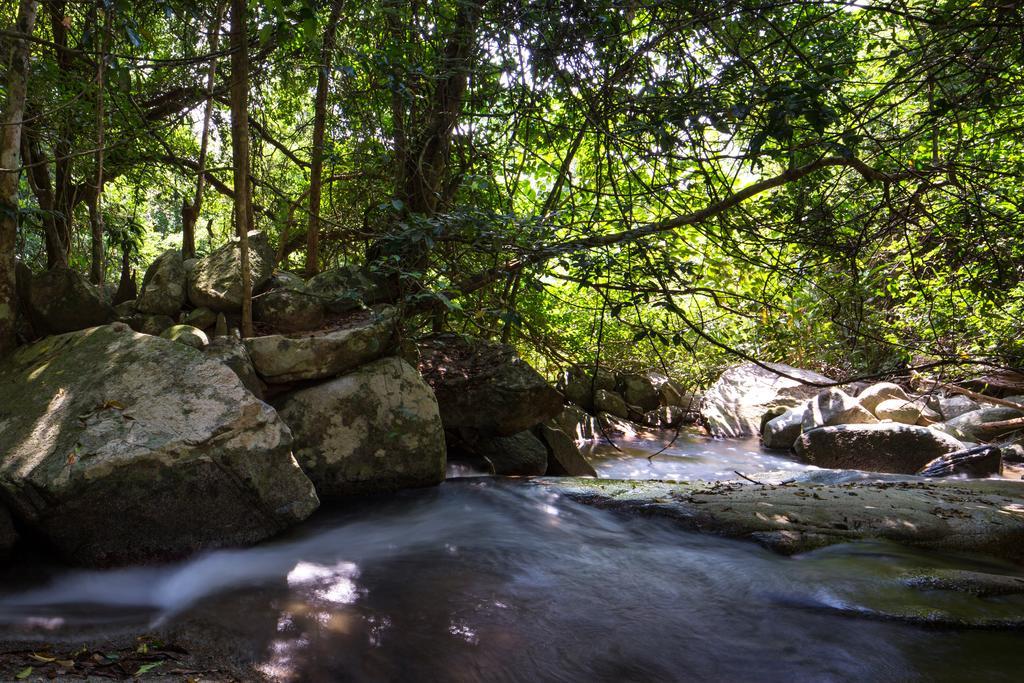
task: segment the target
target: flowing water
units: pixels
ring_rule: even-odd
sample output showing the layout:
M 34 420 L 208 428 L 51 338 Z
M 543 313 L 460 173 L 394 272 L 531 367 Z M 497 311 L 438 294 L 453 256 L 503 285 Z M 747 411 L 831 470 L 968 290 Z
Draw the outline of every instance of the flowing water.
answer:
M 43 640 L 156 630 L 198 634 L 253 661 L 258 671 L 275 680 L 528 681 L 796 681 L 1019 680 L 1024 666 L 1024 633 L 931 628 L 875 617 L 897 604 L 902 614 L 1001 617 L 1024 613 L 1024 600 L 1018 596 L 985 599 L 937 590 L 920 591 L 901 581 L 907 572 L 939 567 L 1017 574 L 1020 569 L 997 562 L 920 553 L 877 542 L 835 546 L 788 559 L 749 543 L 682 532 L 666 521 L 625 516 L 582 506 L 526 481 L 462 478 L 437 488 L 360 501 L 344 509 L 325 510 L 285 538 L 251 549 L 215 552 L 161 567 L 79 572 L 55 567 L 17 587 L 0 587 L 0 637 Z M 599 451 L 594 459 L 604 474 L 664 477 L 669 471 L 687 479 L 740 469 L 750 477 L 778 466 L 754 451 L 732 452 L 729 444 L 676 442 L 673 455 L 654 457 Z

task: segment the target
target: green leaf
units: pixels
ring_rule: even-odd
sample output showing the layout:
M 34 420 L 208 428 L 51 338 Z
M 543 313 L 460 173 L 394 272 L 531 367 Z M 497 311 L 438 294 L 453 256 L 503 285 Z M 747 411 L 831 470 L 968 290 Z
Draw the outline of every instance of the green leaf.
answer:
M 32 675 L 34 669 L 31 666 L 26 668 L 20 672 L 16 675 L 16 679 L 21 680 L 27 679 L 28 677 Z
M 163 665 L 164 664 L 163 660 L 140 666 L 138 670 L 133 674 L 136 676 L 140 676 L 149 672 Z

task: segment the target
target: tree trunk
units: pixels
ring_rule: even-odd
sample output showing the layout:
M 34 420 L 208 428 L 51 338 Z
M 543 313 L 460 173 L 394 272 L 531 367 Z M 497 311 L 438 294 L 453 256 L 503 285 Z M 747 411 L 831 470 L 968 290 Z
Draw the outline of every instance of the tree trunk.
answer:
M 341 0 L 335 0 L 324 35 L 319 68 L 315 105 L 309 201 L 309 222 L 307 238 L 306 274 L 311 277 L 319 272 L 319 229 L 322 181 L 323 153 L 329 80 L 335 44 L 336 32 L 342 6 Z
M 231 0 L 231 81 L 230 85 L 234 194 L 235 225 L 240 244 L 240 251 L 242 286 L 242 336 L 249 337 L 253 335 L 251 294 L 252 290 L 248 243 L 249 215 L 249 162 L 248 89 L 248 59 L 246 17 L 246 0 Z
M 205 186 L 205 170 L 208 153 L 208 145 L 213 107 L 213 95 L 217 66 L 217 57 L 211 57 L 207 78 L 206 97 L 198 165 L 196 191 L 191 206 L 183 202 L 183 240 L 182 249 L 184 258 L 193 258 L 195 254 L 195 227 L 202 208 L 203 193 Z M 215 53 L 219 47 L 220 29 L 223 20 L 224 4 L 217 6 L 215 18 L 211 29 L 210 52 Z
M 112 11 L 100 9 L 104 16 L 101 48 L 97 63 L 96 85 L 98 90 L 97 101 L 97 146 L 95 156 L 96 167 L 94 192 L 89 205 L 91 240 L 91 257 L 90 278 L 93 283 L 101 285 L 104 281 L 105 260 L 104 237 L 104 223 L 102 211 L 102 200 L 104 180 L 105 109 L 105 56 L 109 47 Z
M 18 190 L 21 162 L 21 136 L 27 88 L 29 50 L 28 41 L 24 38 L 11 40 L 11 49 L 6 61 L 8 65 L 7 100 L 0 126 L 0 357 L 7 355 L 16 346 L 16 324 L 17 306 L 15 280 L 15 253 L 18 219 Z M 26 37 L 32 34 L 38 9 L 38 0 L 21 0 L 14 30 Z

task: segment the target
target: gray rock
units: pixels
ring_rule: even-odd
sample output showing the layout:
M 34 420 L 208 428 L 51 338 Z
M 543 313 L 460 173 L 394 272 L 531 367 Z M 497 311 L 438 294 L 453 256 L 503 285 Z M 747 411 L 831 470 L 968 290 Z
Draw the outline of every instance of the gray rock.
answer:
M 597 476 L 596 472 L 592 466 L 586 461 L 574 439 L 561 429 L 554 419 L 538 427 L 540 437 L 547 447 L 548 455 L 546 474 L 554 476 Z
M 103 299 L 100 290 L 81 275 L 68 268 L 57 268 L 34 276 L 29 287 L 27 308 L 36 332 L 40 334 L 57 334 L 79 330 L 109 323 L 117 319 L 117 313 L 111 305 Z
M 749 484 L 683 483 L 581 479 L 536 479 L 531 484 L 586 504 L 648 516 L 662 516 L 685 529 L 754 541 L 783 554 L 796 554 L 819 547 L 863 539 L 878 539 L 932 550 L 1000 557 L 1018 563 L 1024 560 L 1024 516 L 1005 512 L 1024 507 L 1024 482 L 1000 480 L 859 483 L 842 485 L 797 485 L 766 487 Z
M 159 335 L 163 338 L 201 350 L 210 342 L 207 335 L 200 329 L 187 325 L 173 325 L 165 330 Z
M 941 413 L 942 419 L 948 421 L 965 414 L 979 409 L 979 404 L 965 395 L 955 395 L 939 400 L 939 412 Z
M 131 299 L 120 303 L 115 306 L 114 307 L 116 313 L 119 318 L 129 318 L 136 315 L 137 311 L 135 307 L 135 299 Z
M 524 431 L 510 436 L 495 436 L 481 438 L 472 445 L 473 452 L 492 466 L 494 474 L 505 476 L 532 476 L 545 474 L 548 466 L 548 449 L 531 431 Z
M 49 338 L 18 350 L 0 365 L 0 401 L 0 490 L 12 513 L 25 529 L 76 563 L 96 565 L 149 562 L 178 557 L 200 549 L 252 543 L 268 537 L 307 517 L 319 505 L 312 486 L 291 455 L 291 434 L 272 408 L 255 398 L 226 366 L 206 359 L 196 350 L 156 337 L 134 333 L 122 323 Z
M 253 299 L 253 312 L 255 320 L 269 325 L 280 333 L 291 333 L 318 329 L 323 325 L 325 316 L 324 306 L 319 299 L 298 289 L 282 288 L 266 292 Z
M 606 438 L 619 436 L 630 438 L 634 437 L 645 432 L 644 427 L 626 419 L 605 412 L 601 412 L 596 416 L 597 432 L 597 436 L 601 438 Z
M 234 237 L 230 242 L 220 247 L 195 264 L 188 276 L 188 298 L 195 307 L 204 307 L 221 312 L 240 311 L 242 303 L 242 287 L 239 240 Z M 253 231 L 249 235 L 249 251 L 251 276 L 253 288 L 257 288 L 261 282 L 272 274 L 275 256 L 265 234 Z
M 655 410 L 661 405 L 661 396 L 656 381 L 650 375 L 632 374 L 625 374 L 620 377 L 617 383 L 617 389 L 627 404 L 638 407 L 642 413 Z
M 893 399 L 898 399 L 905 402 L 910 400 L 906 393 L 900 386 L 890 382 L 881 382 L 872 385 L 864 389 L 857 395 L 857 399 L 864 408 L 870 412 L 874 413 L 877 405 L 886 400 Z
M 215 325 L 214 335 L 218 337 L 223 337 L 228 335 L 228 329 L 227 318 L 223 312 L 217 314 Z
M 166 330 L 175 324 L 173 319 L 169 316 L 162 315 L 136 314 L 120 321 L 127 324 L 135 331 L 144 334 L 159 336 Z
M 240 339 L 227 336 L 213 338 L 202 350 L 207 358 L 221 362 L 234 372 L 242 382 L 244 386 L 258 398 L 263 399 L 266 387 L 256 372 L 245 346 Z
M 614 391 L 616 383 L 615 375 L 610 371 L 604 368 L 585 367 L 577 365 L 560 374 L 558 386 L 568 400 L 589 412 L 595 412 L 594 399 L 597 390 Z
M 394 348 L 397 323 L 394 308 L 382 307 L 352 320 L 344 327 L 304 334 L 275 335 L 247 338 L 244 342 L 257 372 L 268 383 L 275 384 L 337 376 L 389 353 Z
M 355 266 L 343 266 L 336 269 L 325 271 L 313 277 L 306 283 L 305 291 L 318 298 L 329 312 L 339 314 L 387 300 L 386 292 L 363 270 Z
M 920 406 L 909 400 L 896 398 L 882 400 L 875 406 L 874 413 L 878 419 L 912 425 L 918 423 L 922 416 L 922 411 Z
M 673 405 L 665 405 L 644 414 L 642 418 L 641 423 L 647 426 L 662 429 L 674 429 L 690 422 L 692 414 L 686 412 L 683 408 Z
M 735 437 L 753 436 L 758 433 L 762 415 L 769 409 L 776 406 L 793 407 L 816 395 L 822 388 L 806 382 L 822 384 L 833 381 L 823 375 L 781 364 L 766 364 L 769 370 L 752 363 L 746 363 L 727 370 L 715 384 L 705 393 L 701 414 L 705 425 L 714 436 Z M 784 377 L 774 371 L 785 373 L 789 377 Z
M 808 409 L 806 405 L 787 409 L 784 413 L 768 421 L 762 432 L 762 441 L 765 448 L 792 450 L 796 441 L 801 436 L 804 416 Z
M 867 424 L 874 423 L 879 420 L 855 398 L 850 396 L 840 389 L 833 387 L 821 392 L 808 403 L 803 419 L 803 430 L 807 431 L 818 427 L 848 424 Z
M 980 441 L 984 435 L 978 431 L 979 427 L 988 423 L 1014 419 L 1024 416 L 1024 412 L 1007 407 L 999 406 L 987 406 L 971 412 L 963 414 L 944 423 L 935 425 L 931 428 L 946 433 L 962 441 Z
M 421 360 L 419 369 L 437 397 L 442 419 L 446 429 L 469 429 L 484 435 L 508 436 L 531 428 L 559 414 L 563 408 L 563 398 L 540 374 L 518 356 L 512 347 L 469 337 L 448 334 L 419 341 Z
M 187 274 L 184 267 L 182 254 L 179 250 L 173 249 L 165 252 L 155 259 L 146 272 L 136 303 L 137 310 L 143 313 L 176 316 L 187 300 L 186 288 Z
M 319 385 L 296 391 L 275 401 L 280 416 L 293 432 L 295 456 L 323 498 L 435 485 L 445 478 L 446 459 L 444 434 L 435 398 L 416 370 L 400 359 L 391 357 L 364 365 L 349 373 Z
M 594 398 L 594 407 L 597 412 L 606 412 L 624 419 L 628 419 L 630 415 L 629 408 L 621 395 L 613 391 L 601 389 L 596 392 Z
M 193 310 L 186 314 L 182 318 L 181 323 L 187 325 L 203 330 L 213 327 L 216 323 L 219 314 L 208 308 L 202 307 Z
M 279 289 L 290 289 L 300 291 L 305 290 L 306 282 L 302 277 L 294 273 L 286 271 L 277 271 L 261 282 L 259 286 L 254 288 L 254 295 L 259 295 L 271 291 Z
M 950 436 L 929 428 L 893 423 L 853 424 L 817 428 L 806 432 L 795 442 L 796 453 L 806 462 L 823 468 L 844 469 L 855 469 L 880 472 L 912 474 L 937 457 L 963 449 L 965 445 Z

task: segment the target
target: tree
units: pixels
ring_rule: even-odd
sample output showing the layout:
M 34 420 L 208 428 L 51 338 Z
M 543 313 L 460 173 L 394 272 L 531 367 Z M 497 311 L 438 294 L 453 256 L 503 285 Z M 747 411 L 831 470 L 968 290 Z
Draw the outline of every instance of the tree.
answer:
M 249 76 L 246 0 L 231 0 L 231 119 L 234 197 L 235 230 L 239 242 L 242 284 L 242 335 L 249 338 L 253 333 L 252 308 L 252 287 L 249 254 L 248 234 L 251 226 L 249 168 L 250 157 L 248 100 Z
M 29 66 L 29 48 L 28 37 L 33 34 L 38 7 L 38 0 L 21 0 L 14 28 L 15 35 L 10 42 L 9 67 L 7 77 L 7 97 L 0 125 L 0 207 L 0 357 L 4 356 L 14 348 L 16 341 L 17 296 L 15 291 L 16 239 L 19 216 L 18 188 L 21 171 L 21 142 Z

